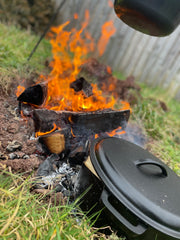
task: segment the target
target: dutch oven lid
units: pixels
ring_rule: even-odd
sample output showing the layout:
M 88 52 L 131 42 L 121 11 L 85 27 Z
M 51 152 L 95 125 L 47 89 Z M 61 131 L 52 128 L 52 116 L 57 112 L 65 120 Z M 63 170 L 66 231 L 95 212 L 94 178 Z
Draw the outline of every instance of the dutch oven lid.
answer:
M 147 151 L 136 145 L 125 140 L 116 138 L 105 138 L 101 139 L 97 139 L 91 144 L 90 155 L 92 163 L 97 173 L 110 193 L 114 195 L 121 203 L 142 220 L 160 231 L 175 237 L 180 238 L 180 178 L 169 168 L 157 158 Z

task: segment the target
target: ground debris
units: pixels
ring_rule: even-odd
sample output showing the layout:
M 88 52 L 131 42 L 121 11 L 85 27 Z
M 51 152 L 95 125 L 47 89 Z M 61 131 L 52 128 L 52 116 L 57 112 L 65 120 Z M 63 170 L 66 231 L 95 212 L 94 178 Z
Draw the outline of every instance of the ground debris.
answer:
M 10 142 L 6 148 L 7 151 L 9 152 L 13 152 L 17 150 L 21 150 L 22 148 L 22 143 L 15 140 L 11 141 L 13 142 Z
M 0 160 L 7 160 L 8 158 L 8 156 L 0 152 Z
M 18 159 L 8 160 L 4 160 L 1 162 L 0 160 L 0 163 L 4 164 L 8 167 L 11 167 L 12 171 L 15 172 L 32 172 L 33 170 L 37 170 L 39 166 L 42 161 L 42 160 L 37 157 L 34 155 L 32 156 L 28 159 Z
M 31 137 L 34 130 L 33 126 L 31 126 L 29 122 L 27 123 L 21 119 L 16 116 L 17 115 L 10 114 L 8 118 L 6 116 L 9 110 L 15 110 L 17 106 L 16 96 L 5 98 L 2 93 L 0 97 L 0 106 L 1 104 L 0 113 L 0 165 L 8 168 L 10 167 L 13 172 L 30 172 L 34 170 L 37 170 L 40 164 L 44 159 L 43 155 L 37 157 L 36 152 L 36 146 L 37 140 Z

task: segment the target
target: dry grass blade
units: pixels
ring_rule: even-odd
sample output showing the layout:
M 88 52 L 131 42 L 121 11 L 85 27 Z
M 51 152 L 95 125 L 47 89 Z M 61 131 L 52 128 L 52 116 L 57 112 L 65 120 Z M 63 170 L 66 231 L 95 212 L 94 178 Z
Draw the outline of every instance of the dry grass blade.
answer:
M 22 195 L 23 189 L 20 193 L 18 200 L 17 205 L 14 212 L 10 218 L 8 219 L 6 223 L 0 231 L 0 235 L 2 235 L 12 222 L 14 219 L 19 209 L 21 201 L 22 201 Z

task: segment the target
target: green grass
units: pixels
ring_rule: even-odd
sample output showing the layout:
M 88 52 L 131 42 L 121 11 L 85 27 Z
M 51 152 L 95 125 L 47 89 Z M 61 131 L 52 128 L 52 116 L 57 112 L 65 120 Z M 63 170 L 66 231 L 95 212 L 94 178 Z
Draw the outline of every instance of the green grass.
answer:
M 27 63 L 27 59 L 32 49 L 33 49 L 39 38 L 39 37 L 34 35 L 29 31 L 21 30 L 17 27 L 13 26 L 8 26 L 4 24 L 0 23 L 0 79 L 1 87 L 6 90 L 9 85 L 12 81 L 12 77 L 15 82 L 18 78 L 26 78 L 30 77 L 31 73 L 35 73 L 40 74 L 44 69 L 44 62 L 47 57 L 51 56 L 51 47 L 48 41 L 44 39 L 39 46 L 33 56 L 31 60 Z
M 147 146 L 149 150 L 161 159 L 166 163 L 180 176 L 180 114 L 180 103 L 170 98 L 167 92 L 161 89 L 157 88 L 152 88 L 142 85 L 141 93 L 144 99 L 139 99 L 139 103 L 134 106 L 133 105 L 132 121 L 138 123 L 143 126 L 145 130 L 148 137 L 148 142 Z M 160 105 L 160 101 L 164 101 L 168 108 L 168 111 L 164 111 Z
M 22 30 L 17 27 L 13 26 L 9 26 L 2 24 L 0 24 L 0 60 L 1 70 L 7 68 L 21 68 L 25 63 L 25 65 L 33 68 L 40 71 L 44 69 L 43 63 L 48 56 L 49 58 L 51 51 L 51 47 L 48 40 L 43 40 L 37 49 L 37 50 L 34 54 L 31 61 L 27 62 L 27 59 L 31 51 L 37 42 L 39 38 L 38 36 L 34 35 L 29 31 Z
M 1 172 L 0 179 L 0 196 L 1 194 L 0 203 L 0 239 L 21 239 L 25 240 L 50 239 L 77 239 L 81 240 L 88 239 L 95 239 L 95 237 L 99 239 L 106 239 L 105 235 L 97 233 L 97 230 L 92 228 L 89 220 L 78 210 L 74 213 L 74 204 L 66 205 L 60 205 L 56 206 L 51 203 L 51 201 L 45 201 L 45 195 L 33 194 L 30 191 L 30 179 L 24 179 L 22 175 L 13 174 L 4 170 Z

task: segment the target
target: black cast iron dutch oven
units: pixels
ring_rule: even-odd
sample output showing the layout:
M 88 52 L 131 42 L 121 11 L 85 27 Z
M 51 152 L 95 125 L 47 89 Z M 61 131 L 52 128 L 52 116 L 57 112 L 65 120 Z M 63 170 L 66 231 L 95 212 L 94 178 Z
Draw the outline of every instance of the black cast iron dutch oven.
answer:
M 131 27 L 146 34 L 157 36 L 166 36 L 173 32 L 180 22 L 180 0 L 114 0 L 114 8 L 117 15 L 120 19 Z
M 91 146 L 90 151 L 90 159 L 85 162 L 80 172 L 77 187 L 77 195 L 81 194 L 91 186 L 90 190 L 82 198 L 81 209 L 94 212 L 104 208 L 99 218 L 100 225 L 109 225 L 121 233 L 125 234 L 128 239 L 147 240 L 171 240 L 180 239 L 180 178 L 168 167 L 164 163 L 147 151 L 136 145 L 125 140 L 116 138 L 102 138 L 94 141 Z

